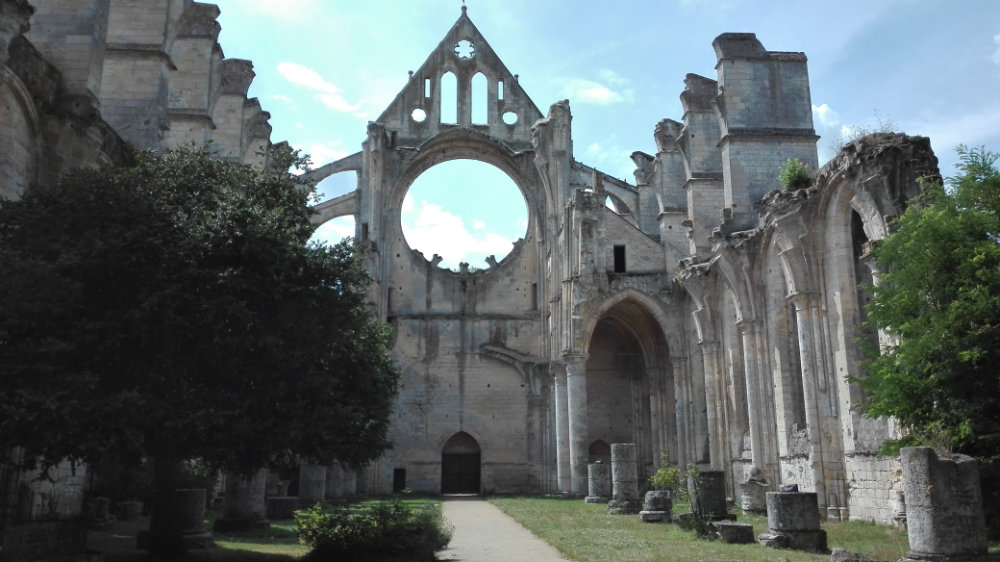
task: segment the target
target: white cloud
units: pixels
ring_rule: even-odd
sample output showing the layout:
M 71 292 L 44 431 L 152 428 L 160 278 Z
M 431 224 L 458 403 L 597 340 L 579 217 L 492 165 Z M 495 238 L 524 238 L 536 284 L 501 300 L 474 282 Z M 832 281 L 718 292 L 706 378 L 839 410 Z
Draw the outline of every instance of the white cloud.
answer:
M 826 103 L 818 106 L 814 104 L 812 108 L 814 119 L 818 121 L 824 128 L 829 128 L 834 127 L 840 124 L 839 115 Z
M 474 220 L 473 223 L 472 228 L 475 230 L 482 230 L 486 228 L 486 224 L 484 221 L 480 220 Z
M 1000 103 L 989 107 L 978 108 L 974 111 L 960 115 L 946 115 L 932 121 L 906 123 L 905 131 L 930 137 L 936 153 L 942 161 L 954 159 L 954 148 L 961 144 L 972 146 L 995 143 L 1000 126 Z M 946 165 L 941 167 L 943 173 L 949 176 L 952 172 Z
M 614 86 L 624 86 L 628 85 L 629 81 L 614 71 L 609 69 L 601 69 L 598 74 L 603 81 Z
M 624 89 L 620 91 L 616 91 L 603 84 L 585 79 L 571 79 L 566 82 L 562 92 L 572 101 L 602 105 L 607 105 L 634 101 L 634 91 L 630 89 Z M 610 82 L 614 85 L 623 85 L 623 80 L 615 74 Z M 612 71 L 603 71 L 613 75 Z
M 993 37 L 994 42 L 997 47 L 995 51 L 992 56 L 992 60 L 996 65 L 1000 65 L 1000 34 L 998 34 Z
M 303 150 L 310 155 L 313 166 L 318 167 L 341 159 L 349 155 L 348 151 L 339 148 L 341 142 L 334 142 L 330 143 L 316 143 Z
M 339 243 L 343 238 L 355 236 L 355 222 L 353 217 L 347 216 L 333 219 L 317 227 L 311 239 L 314 240 L 321 240 L 331 244 Z
M 633 174 L 635 167 L 634 162 L 630 159 L 631 152 L 618 145 L 616 135 L 613 134 L 601 142 L 595 142 L 588 146 L 585 152 L 586 164 L 599 169 L 605 173 L 631 183 L 634 182 Z
M 485 256 L 494 255 L 499 260 L 511 251 L 513 242 L 495 233 L 487 231 L 470 232 L 466 227 L 462 218 L 445 210 L 441 206 L 423 201 L 416 202 L 408 194 L 403 202 L 402 225 L 404 234 L 410 247 L 422 251 L 427 259 L 431 259 L 436 252 L 442 257 L 441 267 L 457 269 L 461 262 L 471 263 L 474 267 L 485 268 Z
M 316 97 L 326 106 L 336 111 L 347 112 L 355 112 L 360 108 L 360 104 L 352 104 L 344 98 L 339 87 L 325 80 L 319 73 L 314 70 L 299 64 L 290 62 L 283 62 L 278 65 L 278 71 L 284 78 L 297 85 L 318 92 Z

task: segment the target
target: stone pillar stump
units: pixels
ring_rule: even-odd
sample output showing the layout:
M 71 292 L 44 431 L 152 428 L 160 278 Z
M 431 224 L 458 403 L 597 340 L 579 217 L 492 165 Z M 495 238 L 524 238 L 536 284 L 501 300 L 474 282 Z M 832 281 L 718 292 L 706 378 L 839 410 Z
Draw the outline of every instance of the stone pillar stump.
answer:
M 270 522 L 266 516 L 267 512 L 265 498 L 268 472 L 263 468 L 248 478 L 234 474 L 227 475 L 223 511 L 223 516 L 214 522 L 214 531 L 222 533 L 236 533 L 256 535 L 266 535 L 270 528 Z
M 588 496 L 584 499 L 585 503 L 601 503 L 605 504 L 609 502 L 611 498 L 612 487 L 611 466 L 599 461 L 595 463 L 588 464 Z
M 652 490 L 645 493 L 643 510 L 639 512 L 641 520 L 645 522 L 652 522 L 671 521 L 672 517 L 672 490 Z
M 312 464 L 304 461 L 300 464 L 298 489 L 299 507 L 304 508 L 311 507 L 317 503 L 322 503 L 325 501 L 326 479 L 326 466 Z
M 703 471 L 696 474 L 688 474 L 688 489 L 692 512 L 705 520 L 735 520 L 734 516 L 728 513 L 726 498 L 725 473 L 721 471 Z
M 906 520 L 910 549 L 908 556 L 904 561 L 943 560 L 988 560 L 988 545 L 982 506 L 982 500 L 977 461 L 970 457 L 956 454 L 949 458 L 941 457 L 930 447 L 909 447 L 901 449 Z
M 759 535 L 758 540 L 762 545 L 780 548 L 790 548 L 802 550 L 828 553 L 826 532 L 820 528 L 820 523 L 817 494 L 810 492 L 799 492 L 797 486 L 789 486 L 790 491 L 768 492 L 766 496 L 768 521 L 768 532 Z
M 608 505 L 607 513 L 612 514 L 637 514 L 641 509 L 641 501 L 638 496 L 638 481 L 636 458 L 636 446 L 632 443 L 611 444 L 612 488 L 612 498 Z

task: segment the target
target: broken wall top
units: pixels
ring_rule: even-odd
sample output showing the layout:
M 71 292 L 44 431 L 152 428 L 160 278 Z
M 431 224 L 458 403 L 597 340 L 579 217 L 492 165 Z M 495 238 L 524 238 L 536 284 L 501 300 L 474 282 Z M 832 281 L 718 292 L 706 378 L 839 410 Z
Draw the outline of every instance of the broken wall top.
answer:
M 517 77 L 511 74 L 467 15 L 463 5 L 461 16 L 419 69 L 411 75 L 407 84 L 377 120 L 389 133 L 396 132 L 398 144 L 416 146 L 442 132 L 458 128 L 471 129 L 498 139 L 515 148 L 530 148 L 532 123 L 544 116 L 518 84 Z M 473 117 L 484 102 L 487 108 L 485 123 L 473 122 Z M 451 88 L 442 88 L 442 80 L 453 81 L 456 100 L 447 95 Z M 485 78 L 485 92 L 482 87 Z

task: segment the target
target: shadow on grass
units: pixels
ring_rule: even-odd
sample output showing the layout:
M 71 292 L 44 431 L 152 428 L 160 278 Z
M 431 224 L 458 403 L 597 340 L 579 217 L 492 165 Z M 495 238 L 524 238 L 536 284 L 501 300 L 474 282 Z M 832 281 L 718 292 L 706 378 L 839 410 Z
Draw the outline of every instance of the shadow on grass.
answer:
M 238 561 L 255 562 L 289 562 L 299 560 L 310 550 L 306 547 L 299 545 L 295 535 L 295 523 L 291 520 L 273 521 L 271 531 L 267 537 L 249 537 L 215 534 L 216 547 L 210 549 L 194 550 L 172 559 L 195 562 L 234 562 Z M 105 562 L 132 562 L 147 561 L 151 559 L 146 552 L 136 547 L 136 537 L 139 531 L 148 528 L 148 517 L 141 520 L 116 523 L 109 532 L 97 532 L 93 531 L 88 534 L 88 548 L 103 553 Z M 210 524 L 206 523 L 206 528 L 210 528 Z

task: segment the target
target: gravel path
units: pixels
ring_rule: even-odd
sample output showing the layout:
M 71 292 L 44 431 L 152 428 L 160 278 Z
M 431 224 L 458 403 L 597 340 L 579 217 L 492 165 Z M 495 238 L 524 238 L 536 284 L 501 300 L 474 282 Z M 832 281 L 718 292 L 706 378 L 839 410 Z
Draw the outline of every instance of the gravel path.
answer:
M 454 528 L 453 537 L 448 548 L 437 555 L 439 559 L 472 562 L 550 562 L 567 560 L 556 549 L 540 539 L 484 499 L 477 497 L 445 497 L 442 504 L 443 516 Z

